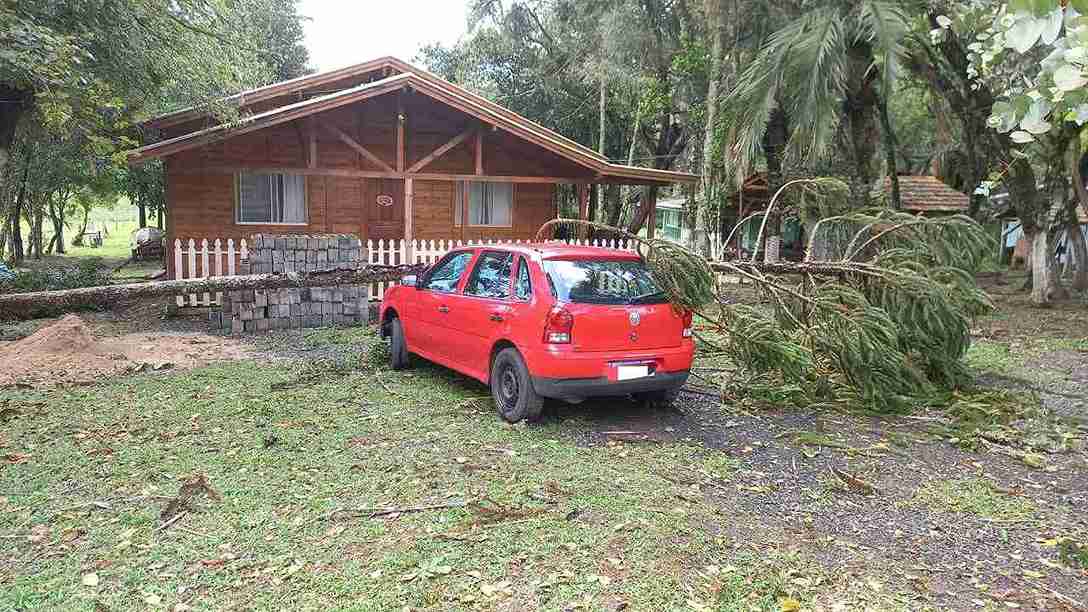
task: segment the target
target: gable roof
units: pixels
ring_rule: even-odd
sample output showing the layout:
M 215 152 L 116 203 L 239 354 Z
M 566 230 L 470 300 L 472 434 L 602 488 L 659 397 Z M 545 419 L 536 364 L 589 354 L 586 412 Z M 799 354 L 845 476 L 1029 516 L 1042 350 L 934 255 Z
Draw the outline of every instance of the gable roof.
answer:
M 969 196 L 947 185 L 936 176 L 898 176 L 900 191 L 901 206 L 903 210 L 922 212 L 959 212 L 966 211 L 970 200 Z M 885 178 L 885 189 L 890 193 L 891 183 L 889 178 Z
M 303 77 L 241 93 L 225 99 L 244 105 L 314 88 L 323 84 L 384 69 L 398 74 L 252 115 L 231 123 L 217 125 L 144 146 L 129 152 L 130 164 L 166 156 L 221 140 L 408 87 L 475 118 L 499 128 L 592 170 L 603 177 L 665 183 L 698 181 L 698 176 L 689 173 L 614 164 L 595 151 L 542 126 L 487 99 L 395 58 L 387 57 L 347 68 Z M 206 113 L 197 109 L 185 109 L 149 120 L 143 125 L 160 127 L 198 118 Z

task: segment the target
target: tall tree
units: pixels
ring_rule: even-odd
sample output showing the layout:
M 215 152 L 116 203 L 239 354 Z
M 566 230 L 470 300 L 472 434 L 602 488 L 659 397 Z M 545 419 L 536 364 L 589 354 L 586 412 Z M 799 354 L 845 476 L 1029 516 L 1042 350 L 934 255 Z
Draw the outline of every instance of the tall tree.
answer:
M 732 135 L 730 147 L 734 162 L 742 175 L 761 154 L 772 120 L 778 116 L 789 124 L 787 147 L 801 162 L 821 158 L 838 138 L 849 152 L 852 199 L 856 207 L 867 203 L 876 178 L 874 160 L 880 132 L 878 117 L 881 91 L 890 91 L 907 28 L 906 17 L 897 2 L 877 0 L 846 2 L 828 0 L 809 4 L 806 9 L 768 37 L 753 62 L 746 69 L 727 98 L 726 106 L 730 109 L 721 128 Z

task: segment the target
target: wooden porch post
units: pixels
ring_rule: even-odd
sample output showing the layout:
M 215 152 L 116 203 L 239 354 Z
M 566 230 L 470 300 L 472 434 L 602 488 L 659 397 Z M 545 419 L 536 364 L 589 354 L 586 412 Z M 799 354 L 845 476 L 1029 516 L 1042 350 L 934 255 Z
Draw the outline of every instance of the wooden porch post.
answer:
M 414 263 L 413 242 L 413 205 L 414 179 L 410 177 L 404 179 L 404 208 L 405 222 L 404 233 L 406 244 L 406 254 L 407 262 L 401 263 Z
M 462 242 L 466 239 L 466 230 L 468 225 L 470 201 L 471 185 L 468 180 L 462 182 L 462 186 L 461 237 Z
M 475 175 L 484 175 L 483 164 L 483 150 L 484 134 L 482 126 L 476 131 L 475 146 Z

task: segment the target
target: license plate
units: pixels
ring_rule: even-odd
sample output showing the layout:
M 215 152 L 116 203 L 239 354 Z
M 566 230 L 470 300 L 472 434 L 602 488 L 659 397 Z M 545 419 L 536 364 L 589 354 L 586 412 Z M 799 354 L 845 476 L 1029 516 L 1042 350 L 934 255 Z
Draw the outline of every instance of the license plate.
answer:
M 640 378 L 649 376 L 650 374 L 649 366 L 643 365 L 621 365 L 617 367 L 617 380 L 627 380 Z

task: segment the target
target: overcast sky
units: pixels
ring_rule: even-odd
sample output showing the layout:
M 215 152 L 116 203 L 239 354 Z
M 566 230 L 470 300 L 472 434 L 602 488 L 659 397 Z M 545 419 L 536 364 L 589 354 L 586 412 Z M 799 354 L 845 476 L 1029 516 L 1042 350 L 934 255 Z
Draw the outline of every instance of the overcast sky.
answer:
M 306 43 L 310 53 L 311 63 L 320 72 L 389 55 L 411 62 L 421 46 L 438 41 L 447 45 L 455 43 L 465 31 L 466 0 L 300 0 L 300 13 L 312 19 L 306 25 Z

